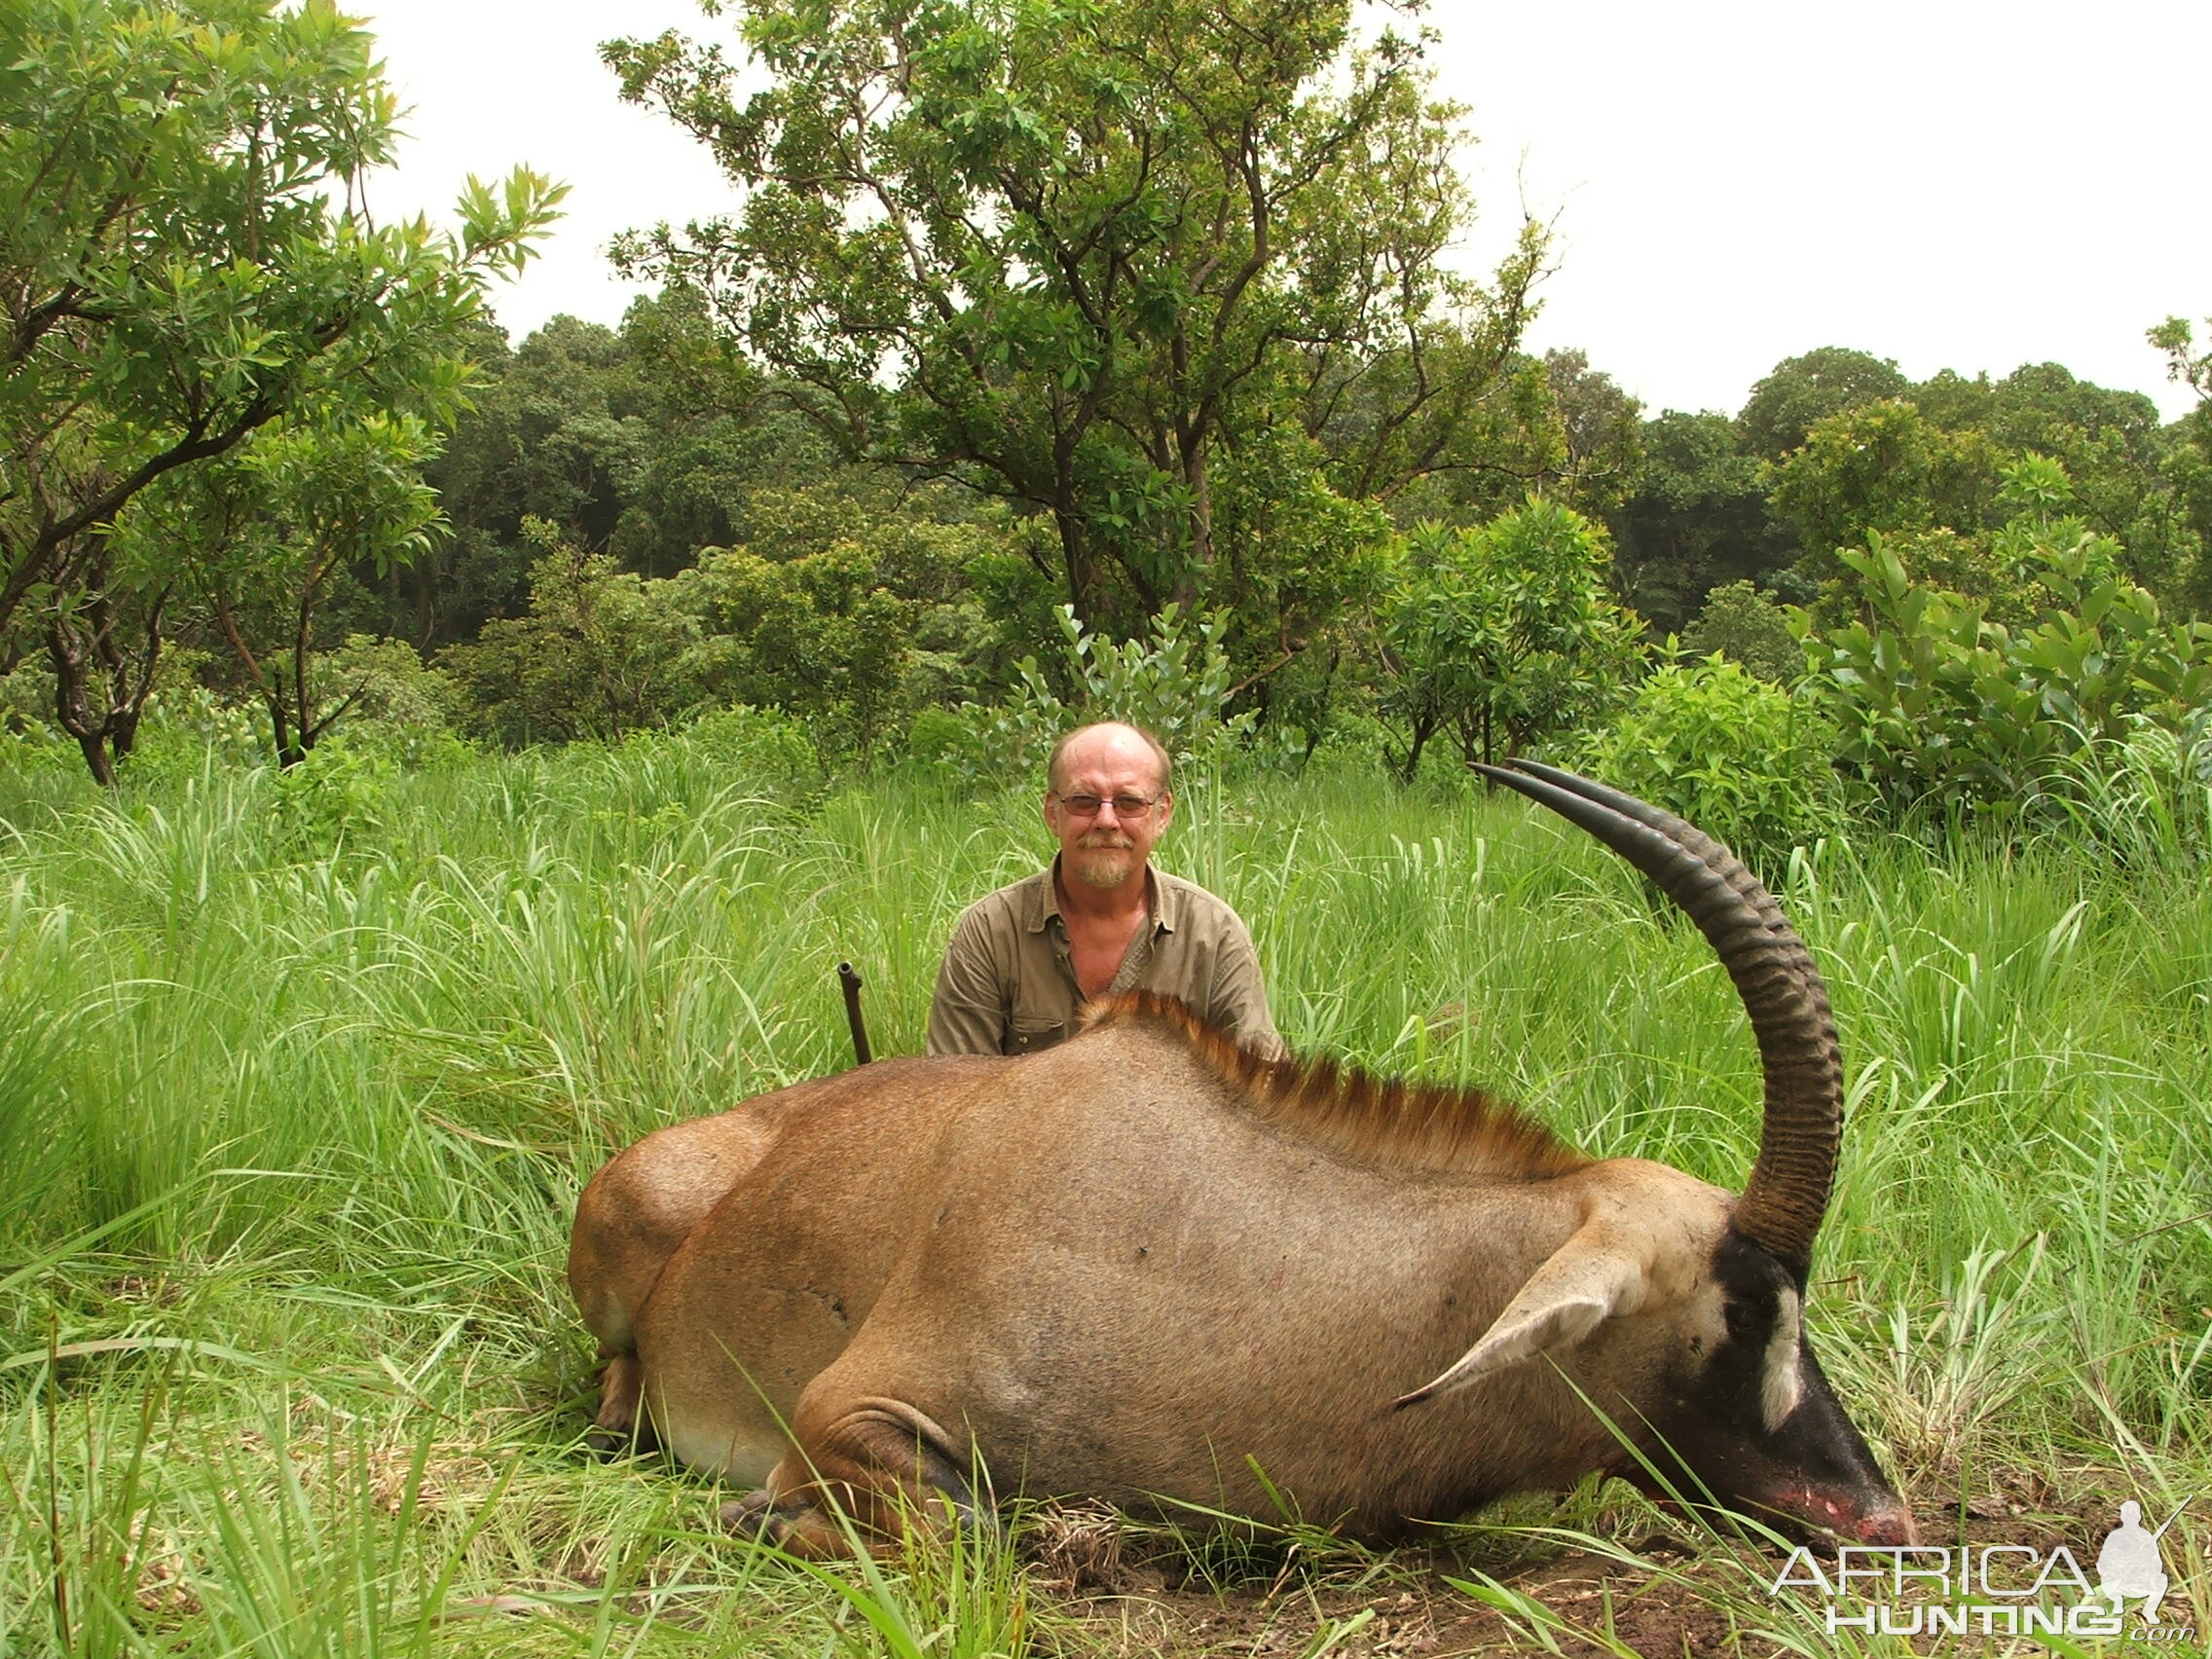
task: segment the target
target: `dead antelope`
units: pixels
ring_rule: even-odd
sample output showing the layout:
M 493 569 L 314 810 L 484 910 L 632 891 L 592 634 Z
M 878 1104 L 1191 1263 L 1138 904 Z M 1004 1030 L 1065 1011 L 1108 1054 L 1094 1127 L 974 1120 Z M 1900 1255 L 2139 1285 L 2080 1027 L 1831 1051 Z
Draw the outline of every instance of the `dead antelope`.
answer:
M 652 1133 L 603 1167 L 581 1195 L 568 1271 L 577 1302 L 608 1361 L 599 1424 L 613 1435 L 652 1434 L 685 1463 L 758 1489 L 736 1517 L 786 1548 L 821 1554 L 845 1547 L 829 1499 L 879 1535 L 895 1530 L 903 1502 L 935 1495 L 972 1509 L 971 1471 L 987 1469 L 994 1489 L 1274 1518 L 1278 1493 L 1305 1516 L 1379 1539 L 1519 1490 L 1563 1488 L 1599 1469 L 1649 1483 L 1622 1436 L 1734 1509 L 1866 1543 L 1911 1542 L 1913 1522 L 1822 1376 L 1800 1318 L 1812 1247 L 1828 1197 L 1840 1133 L 1840 1065 L 1826 994 L 1809 953 L 1771 897 L 1723 847 L 1684 822 L 1574 775 L 1526 763 L 1491 775 L 1563 814 L 1618 852 L 1685 909 L 1716 950 L 1747 1008 L 1766 1079 L 1761 1149 L 1741 1197 L 1649 1161 L 1589 1159 L 1485 1094 L 1376 1080 L 1321 1061 L 1263 1060 L 1199 1024 L 1178 1004 L 1141 995 L 1104 1004 L 1070 1043 L 1031 1056 L 889 1060 L 759 1097 L 719 1117 Z

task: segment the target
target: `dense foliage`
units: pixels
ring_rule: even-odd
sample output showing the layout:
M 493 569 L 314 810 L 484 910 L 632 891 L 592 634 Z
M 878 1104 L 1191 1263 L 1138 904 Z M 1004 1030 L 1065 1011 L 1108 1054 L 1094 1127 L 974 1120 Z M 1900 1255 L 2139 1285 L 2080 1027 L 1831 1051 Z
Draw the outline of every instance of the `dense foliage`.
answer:
M 561 316 L 514 346 L 480 314 L 483 276 L 523 257 L 559 192 L 529 175 L 468 195 L 460 238 L 375 224 L 337 197 L 389 151 L 390 110 L 364 35 L 320 6 L 278 12 L 269 0 L 42 0 L 14 18 L 0 173 L 13 281 L 7 492 L 0 494 L 0 718 L 18 763 L 43 766 L 66 744 L 102 778 L 135 746 L 247 705 L 287 768 L 335 733 L 413 756 L 458 745 L 609 742 L 742 706 L 788 715 L 827 770 L 929 756 L 978 781 L 1018 766 L 1042 728 L 1088 710 L 1149 710 L 1186 750 L 1296 768 L 1341 749 L 1441 785 L 1467 759 L 1583 755 L 1667 790 L 1740 771 L 1756 808 L 1698 797 L 1762 847 L 1815 834 L 1824 816 L 1967 814 L 2002 828 L 2142 782 L 2153 750 L 2186 771 L 2206 715 L 2212 410 L 2162 425 L 2148 398 L 2084 384 L 2055 364 L 1914 382 L 1878 355 L 1827 346 L 1779 363 L 1735 413 L 1645 412 L 1579 351 L 1522 349 L 1545 240 L 1531 229 L 1489 286 L 1454 275 L 1438 256 L 1473 211 L 1451 163 L 1461 112 L 1435 96 L 1420 32 L 1362 29 L 1344 0 L 1240 0 L 1230 30 L 1151 0 L 745 8 L 726 37 L 608 42 L 624 93 L 698 135 L 746 193 L 737 216 L 626 238 L 621 262 L 663 282 L 613 329 Z M 2192 328 L 2173 318 L 2150 332 L 2176 380 L 2212 395 Z
M 26 0 L 0 17 L 0 668 L 39 649 L 54 674 L 52 715 L 103 780 L 131 749 L 165 642 L 191 610 L 219 609 L 245 672 L 269 701 L 277 753 L 295 760 L 321 728 L 307 684 L 312 617 L 339 555 L 375 565 L 403 557 L 424 514 L 388 497 L 390 460 L 412 468 L 431 447 L 419 424 L 451 421 L 467 375 L 462 344 L 489 271 L 520 263 L 560 192 L 521 170 L 499 192 L 471 180 L 455 238 L 417 222 L 381 226 L 355 204 L 361 175 L 390 158 L 396 111 L 363 30 L 325 3 L 283 9 L 274 0 Z M 255 618 L 272 622 L 262 647 L 296 651 L 288 703 L 239 628 Z M 294 464 L 301 445 L 350 453 L 333 466 Z M 256 564 L 253 603 L 230 604 L 240 564 Z M 274 526 L 287 512 L 304 520 L 296 539 Z M 349 501 L 343 472 L 377 499 Z M 216 461 L 232 461 L 226 486 L 209 481 Z M 312 480 L 314 499 L 279 498 Z
M 1811 844 L 1844 818 L 1842 786 L 1830 761 L 1835 736 L 1821 706 L 1788 694 L 1718 654 L 1661 668 L 1639 685 L 1618 718 L 1593 736 L 1574 761 L 1598 778 L 1677 814 L 1725 841 L 1768 880 L 1781 887 L 1792 848 Z
M 746 195 L 737 216 L 634 236 L 617 252 L 624 267 L 702 297 L 774 392 L 834 436 L 842 452 L 944 476 L 1051 517 L 1058 596 L 1088 618 L 1132 626 L 1166 603 L 1219 603 L 1218 470 L 1250 437 L 1287 425 L 1315 441 L 1329 485 L 1353 501 L 1387 495 L 1500 437 L 1542 450 L 1542 406 L 1519 407 L 1517 344 L 1543 240 L 1532 226 L 1489 291 L 1453 275 L 1441 259 L 1468 209 L 1452 160 L 1455 110 L 1434 101 L 1418 39 L 1390 31 L 1355 39 L 1349 0 L 1240 0 L 1199 11 L 1170 0 L 964 0 L 918 9 L 882 0 L 758 0 L 736 20 L 750 73 L 719 48 L 672 36 L 608 45 L 626 97 L 662 110 L 704 142 Z
M 1528 752 L 1606 709 L 1641 663 L 1641 647 L 1634 616 L 1604 594 L 1601 535 L 1586 519 L 1552 501 L 1533 499 L 1479 530 L 1454 532 L 1430 523 L 1415 529 L 1394 564 L 1382 608 L 1379 653 L 1385 675 L 1380 708 L 1403 739 L 1391 760 L 1403 779 L 1412 781 L 1429 740 L 1443 731 L 1456 737 L 1463 760 L 1487 762 Z

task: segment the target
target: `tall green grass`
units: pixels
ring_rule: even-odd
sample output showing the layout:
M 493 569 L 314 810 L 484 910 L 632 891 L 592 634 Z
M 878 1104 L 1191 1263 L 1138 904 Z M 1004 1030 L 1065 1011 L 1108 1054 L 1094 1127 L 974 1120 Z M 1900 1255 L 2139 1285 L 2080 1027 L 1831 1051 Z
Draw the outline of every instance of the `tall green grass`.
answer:
M 938 951 L 959 907 L 1047 852 L 1030 793 L 966 800 L 914 777 L 802 794 L 682 736 L 611 750 L 528 756 L 312 798 L 297 781 L 212 771 L 110 797 L 44 779 L 0 789 L 0 1650 L 12 1653 L 800 1652 L 882 1650 L 890 1637 L 825 1583 L 703 1535 L 711 1495 L 656 1469 L 590 1465 L 573 1456 L 590 1355 L 560 1282 L 570 1204 L 592 1166 L 640 1132 L 848 1062 L 834 963 L 861 965 L 877 1053 L 918 1051 Z M 2062 842 L 2011 854 L 1863 836 L 1802 851 L 1784 897 L 1831 980 L 1853 1097 L 1841 1185 L 1817 1262 L 1816 1339 L 1861 1422 L 1924 1499 L 2016 1473 L 2078 1500 L 2212 1492 L 2212 895 L 2178 847 L 2150 838 L 2121 867 Z M 1251 922 L 1288 1038 L 1391 1072 L 1483 1082 L 1517 1095 L 1590 1152 L 1644 1154 L 1736 1185 L 1757 1136 L 1757 1068 L 1737 1003 L 1706 945 L 1605 852 L 1514 800 L 1404 794 L 1364 776 L 1189 789 L 1162 861 L 1224 893 Z M 924 1636 L 935 1592 L 914 1566 L 910 1618 Z

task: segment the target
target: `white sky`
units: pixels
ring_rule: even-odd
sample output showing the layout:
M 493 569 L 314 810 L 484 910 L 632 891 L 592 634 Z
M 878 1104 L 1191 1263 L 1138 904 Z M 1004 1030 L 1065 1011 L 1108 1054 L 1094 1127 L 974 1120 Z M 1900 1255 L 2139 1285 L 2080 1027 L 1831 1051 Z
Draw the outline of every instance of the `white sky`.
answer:
M 2087 380 L 2151 393 L 2170 415 L 2188 407 L 2142 333 L 2166 314 L 2212 315 L 2212 133 L 2199 95 L 2212 52 L 2212 5 L 2196 0 L 1863 0 L 1816 8 L 1757 0 L 1561 0 L 1494 6 L 1433 0 L 1440 91 L 1471 106 L 1471 177 L 1481 213 L 1465 258 L 1487 265 L 1509 240 L 1522 202 L 1559 226 L 1562 260 L 1530 344 L 1577 346 L 1650 407 L 1733 409 L 1776 360 L 1828 344 L 1893 356 L 1915 379 L 1944 367 L 2003 375 L 2023 362 L 2057 360 Z M 686 0 L 351 0 L 371 20 L 413 135 L 372 199 L 383 213 L 445 208 L 470 170 L 492 177 L 524 161 L 574 187 L 545 255 L 493 300 L 516 339 L 558 311 L 613 323 L 634 290 L 614 280 L 602 250 L 618 229 L 706 215 L 733 199 L 702 149 L 658 117 L 620 103 L 594 48 L 612 34 L 729 32 Z

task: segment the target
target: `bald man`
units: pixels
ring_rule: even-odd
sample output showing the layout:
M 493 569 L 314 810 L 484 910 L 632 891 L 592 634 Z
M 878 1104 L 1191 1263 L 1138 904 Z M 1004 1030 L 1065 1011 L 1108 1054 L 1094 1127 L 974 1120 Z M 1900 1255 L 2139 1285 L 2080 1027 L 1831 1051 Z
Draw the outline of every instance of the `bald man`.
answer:
M 1134 725 L 1104 721 L 1063 736 L 1051 756 L 1041 811 L 1060 849 L 1050 867 L 970 905 L 957 922 L 939 973 L 928 1027 L 928 1052 L 1016 1054 L 1046 1049 L 1071 1036 L 1084 1004 L 1110 995 L 1142 988 L 1179 997 L 1209 1022 L 1271 1056 L 1284 1051 L 1267 1006 L 1257 956 L 1244 924 L 1227 903 L 1195 884 L 1152 868 L 1149 855 L 1172 819 L 1171 759 L 1158 740 Z

